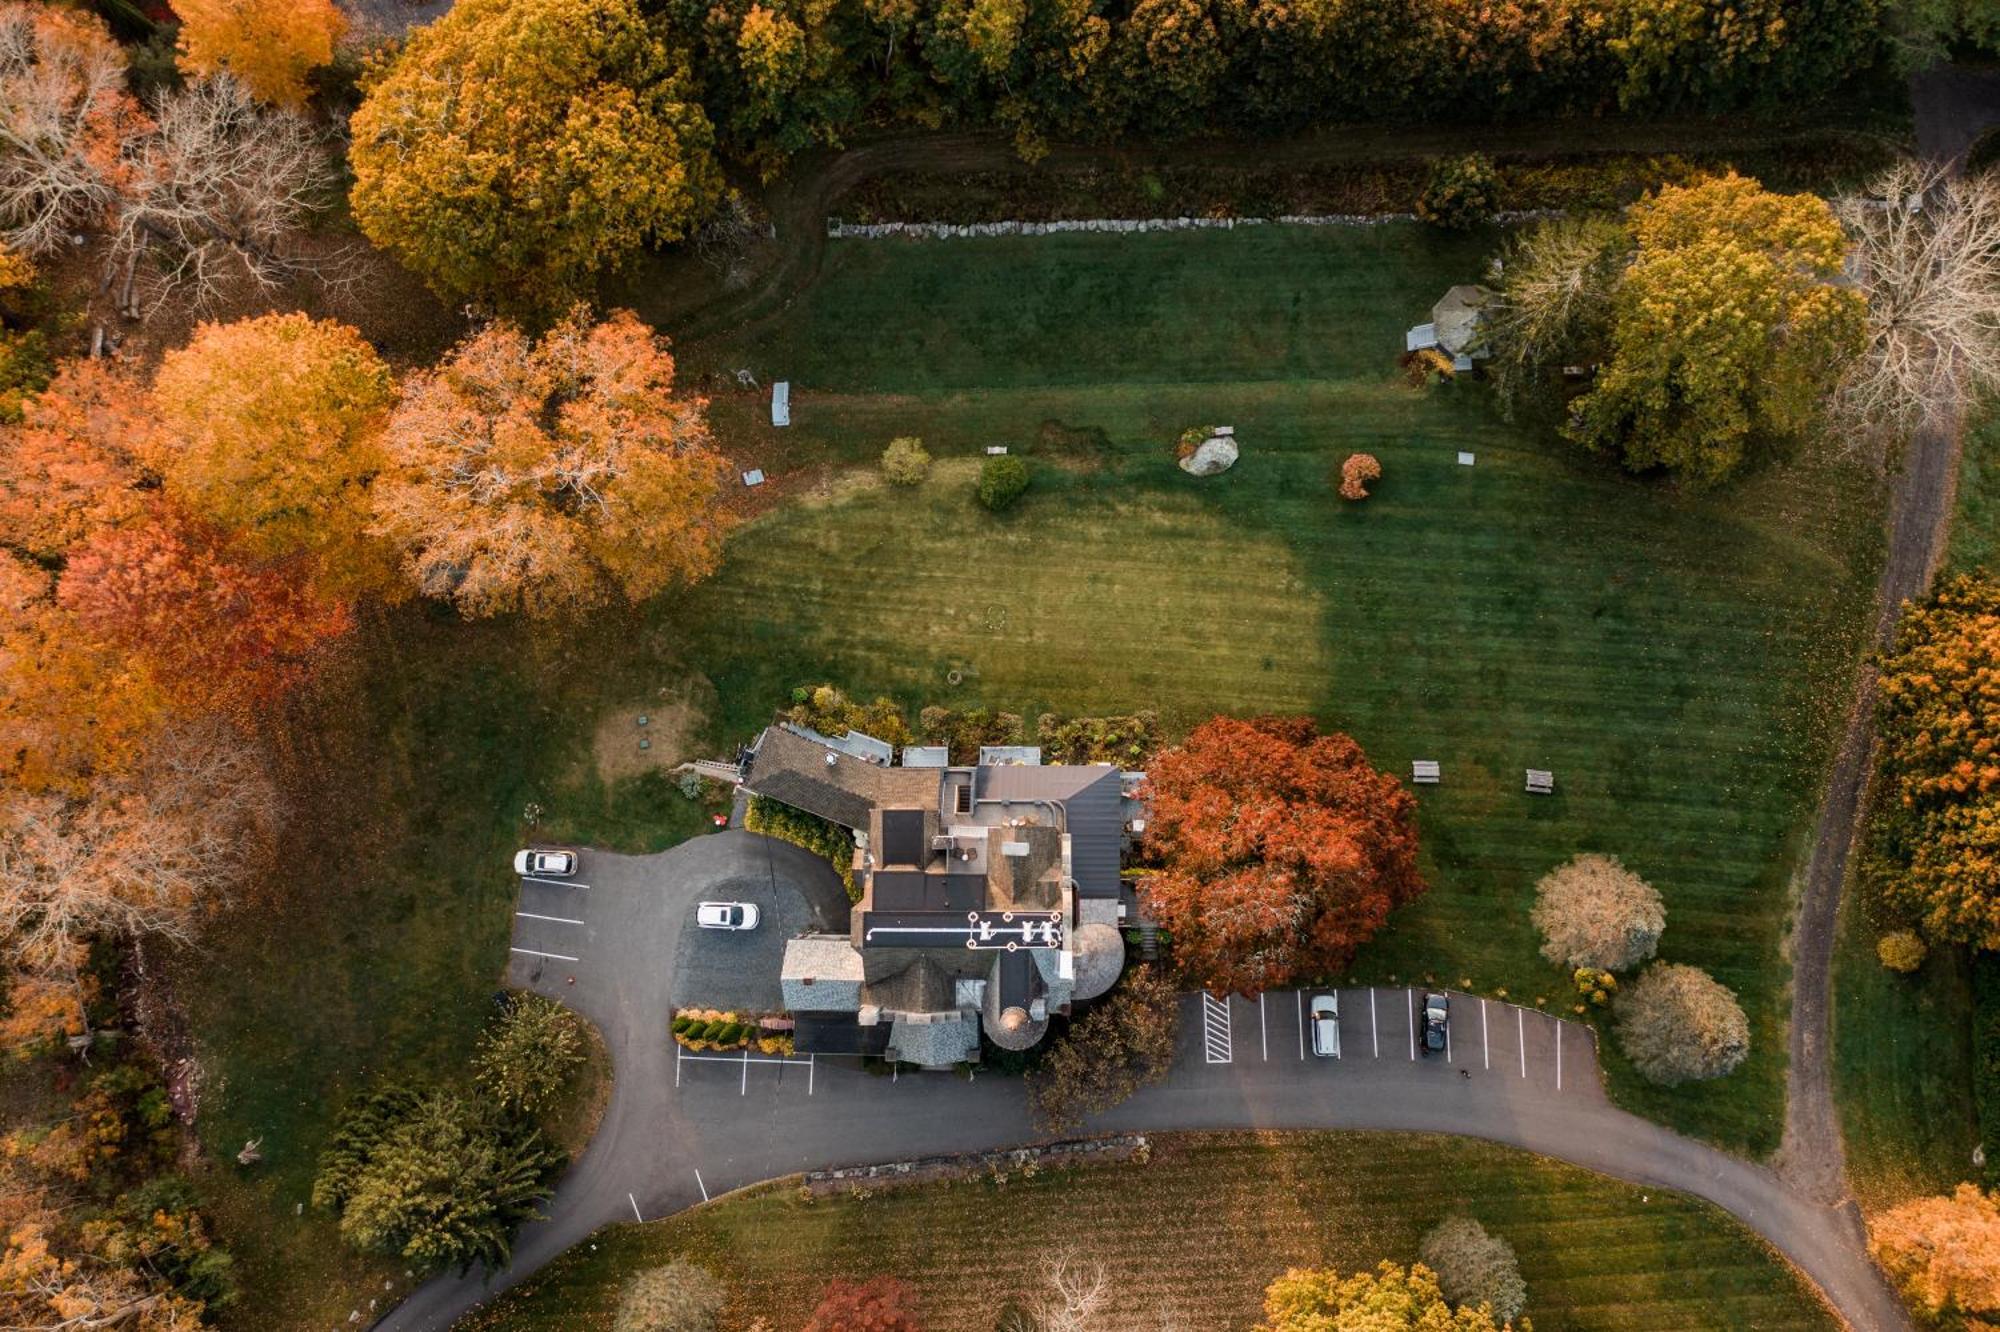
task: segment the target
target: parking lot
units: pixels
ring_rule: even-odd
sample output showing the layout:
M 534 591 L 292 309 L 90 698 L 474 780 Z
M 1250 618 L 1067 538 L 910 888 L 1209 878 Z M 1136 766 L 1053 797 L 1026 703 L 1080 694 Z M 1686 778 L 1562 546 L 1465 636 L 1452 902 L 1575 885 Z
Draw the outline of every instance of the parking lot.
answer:
M 1184 1001 L 1180 1062 L 1184 1069 L 1204 1068 L 1219 1077 L 1246 1064 L 1300 1063 L 1333 1065 L 1361 1061 L 1392 1061 L 1434 1068 L 1437 1076 L 1498 1077 L 1526 1080 L 1555 1091 L 1595 1084 L 1595 1034 L 1586 1024 L 1564 1021 L 1536 1009 L 1459 993 L 1448 993 L 1450 1012 L 1444 1052 L 1426 1054 L 1422 1047 L 1422 989 L 1377 987 L 1331 991 L 1339 1001 L 1339 1053 L 1337 1057 L 1316 1056 L 1310 1039 L 1308 1009 L 1313 990 L 1271 991 L 1255 1000 L 1194 995 Z
M 575 879 L 555 879 L 524 876 L 520 878 L 510 949 L 512 960 L 511 974 L 519 982 L 530 986 L 559 970 L 567 977 L 586 961 L 592 932 L 588 916 L 590 904 L 586 862 Z

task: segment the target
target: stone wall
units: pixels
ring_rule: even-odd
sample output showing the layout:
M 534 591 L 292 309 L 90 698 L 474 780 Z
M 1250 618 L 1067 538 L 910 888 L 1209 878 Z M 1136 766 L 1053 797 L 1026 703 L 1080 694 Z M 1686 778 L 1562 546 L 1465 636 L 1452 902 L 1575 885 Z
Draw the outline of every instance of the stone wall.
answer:
M 981 223 L 897 222 L 870 224 L 848 223 L 829 217 L 826 234 L 834 239 L 882 239 L 886 238 L 941 239 L 1005 236 L 1035 236 L 1071 233 L 1135 233 L 1198 230 L 1228 230 L 1261 226 L 1362 227 L 1418 220 L 1413 213 L 1284 215 L 1273 217 L 1188 217 L 1137 219 L 1072 219 L 1041 222 L 1007 221 Z M 1517 210 L 1495 214 L 1492 220 L 1503 224 L 1545 219 L 1562 215 L 1560 210 Z

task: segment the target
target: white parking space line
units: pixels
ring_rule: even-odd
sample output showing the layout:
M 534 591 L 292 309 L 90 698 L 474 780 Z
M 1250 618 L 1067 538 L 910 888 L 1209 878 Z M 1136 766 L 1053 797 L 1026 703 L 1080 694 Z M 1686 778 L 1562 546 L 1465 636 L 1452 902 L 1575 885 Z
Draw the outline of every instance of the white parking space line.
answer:
M 1377 1020 L 1376 992 L 1374 988 L 1370 986 L 1371 1022 L 1371 1039 L 1374 1057 L 1379 1058 L 1379 1030 Z
M 1447 1047 L 1446 1045 L 1447 1063 L 1447 1067 L 1453 1062 L 1452 1048 L 1451 1025 L 1448 1016 L 1445 1024 Z
M 1520 1051 L 1520 1073 L 1522 1078 L 1526 1079 L 1525 1054 L 1524 1018 L 1524 1011 L 1517 1006 L 1517 1039 Z
M 1260 992 L 1258 999 L 1260 1026 L 1260 1047 L 1263 1061 L 1268 1062 L 1268 1026 L 1264 994 Z
M 698 1168 L 693 1169 L 697 1179 L 698 1187 L 701 1191 L 704 1202 L 710 1201 L 709 1195 L 701 1176 Z
M 530 876 L 520 876 L 522 882 L 542 884 L 565 888 L 588 889 L 591 885 L 572 881 L 542 878 Z
M 1490 1071 L 1490 1043 L 1488 1037 L 1487 1001 L 1482 998 L 1481 1003 L 1482 1025 L 1482 1051 L 1484 1068 Z
M 743 1053 L 742 1066 L 742 1073 L 740 1094 L 747 1095 L 747 1081 L 749 1062 L 748 1047 L 746 1046 Z
M 808 1060 L 808 1096 L 814 1095 L 814 1077 L 816 1056 L 809 1053 Z
M 751 1056 L 745 1055 L 734 1059 L 725 1055 L 701 1054 L 687 1054 L 678 1058 L 676 1062 L 713 1062 L 739 1064 L 765 1064 L 778 1065 L 795 1064 L 799 1061 L 794 1057 Z
M 520 918 L 575 925 L 581 925 L 587 923 L 579 918 L 570 918 L 546 915 L 522 911 L 518 911 L 514 914 Z
M 516 946 L 510 948 L 510 952 L 575 963 L 579 961 L 577 957 L 546 952 Z
M 1408 1015 L 1410 1024 L 1409 1043 L 1409 1058 L 1413 1063 L 1416 1058 L 1415 1024 L 1414 1005 L 1414 989 L 1406 989 L 1406 995 L 1408 1003 Z
M 1562 1084 L 1562 1065 L 1561 1042 L 1563 1023 L 1558 1019 L 1556 1026 L 1556 1087 L 1560 1092 Z
M 1229 1064 L 1233 1058 L 1230 1008 L 1226 997 L 1219 1003 L 1204 990 L 1201 995 L 1206 1062 L 1213 1064 Z
M 1299 1056 L 1300 1060 L 1305 1060 L 1305 1023 L 1303 991 L 1295 991 L 1295 997 L 1298 1014 L 1299 1028 Z
M 628 1191 L 628 1198 L 635 1216 L 635 1220 L 643 1224 L 643 1217 L 632 1193 Z
M 678 1089 L 681 1084 L 681 1065 L 684 1049 L 679 1043 L 675 1042 L 676 1059 L 675 1064 L 675 1085 Z

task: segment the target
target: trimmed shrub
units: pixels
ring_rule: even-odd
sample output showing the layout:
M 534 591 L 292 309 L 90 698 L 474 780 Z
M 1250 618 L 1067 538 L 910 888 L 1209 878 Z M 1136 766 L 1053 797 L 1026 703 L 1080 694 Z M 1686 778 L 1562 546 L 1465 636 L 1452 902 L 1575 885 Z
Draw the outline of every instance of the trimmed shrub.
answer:
M 1514 1249 L 1506 1240 L 1491 1234 L 1474 1218 L 1464 1216 L 1447 1218 L 1425 1236 L 1419 1248 L 1419 1260 L 1435 1273 L 1441 1293 L 1453 1304 L 1463 1307 L 1487 1306 L 1497 1322 L 1507 1323 L 1518 1317 L 1526 1303 L 1526 1288 Z
M 1723 1076 L 1738 1067 L 1749 1051 L 1748 1021 L 1734 993 L 1700 969 L 1682 964 L 1658 963 L 1648 968 L 1617 1003 L 1617 1033 L 1624 1052 L 1643 1076 L 1664 1086 Z
M 882 455 L 881 462 L 885 478 L 894 484 L 911 487 L 920 483 L 929 475 L 932 459 L 919 438 L 901 437 L 891 441 Z
M 1530 921 L 1543 936 L 1542 956 L 1552 963 L 1572 969 L 1587 968 L 1614 971 L 1626 969 L 1653 956 L 1664 927 L 1664 905 L 1657 891 L 1611 856 L 1580 855 L 1540 880 Z
M 987 458 L 982 466 L 977 492 L 978 501 L 989 510 L 997 512 L 1009 508 L 1027 491 L 1031 481 L 1031 472 L 1026 460 L 1010 455 L 1001 455 Z
M 672 1019 L 671 1030 L 678 1035 L 685 1032 L 693 1025 L 693 1019 L 685 1015 L 677 1015 Z
M 1889 933 L 1879 938 L 1876 951 L 1881 964 L 1890 970 L 1905 974 L 1913 973 L 1921 967 L 1927 956 L 1927 945 L 1914 930 L 1905 929 Z
M 1382 477 L 1382 467 L 1377 458 L 1370 454 L 1356 453 L 1348 456 L 1341 468 L 1340 497 L 1349 500 L 1361 500 L 1368 497 L 1367 484 Z
M 1498 181 L 1492 162 L 1482 153 L 1435 159 L 1430 166 L 1429 175 L 1415 208 L 1419 219 L 1449 230 L 1468 230 L 1488 220 L 1497 207 Z

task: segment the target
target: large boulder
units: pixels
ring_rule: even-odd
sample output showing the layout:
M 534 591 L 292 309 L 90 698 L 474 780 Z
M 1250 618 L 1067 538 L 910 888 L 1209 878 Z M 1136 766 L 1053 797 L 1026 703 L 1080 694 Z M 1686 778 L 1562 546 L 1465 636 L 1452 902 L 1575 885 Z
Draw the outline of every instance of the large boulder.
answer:
M 1190 454 L 1178 461 L 1181 469 L 1195 476 L 1212 476 L 1228 470 L 1238 459 L 1239 453 L 1237 445 L 1231 437 L 1216 436 L 1207 439 Z

